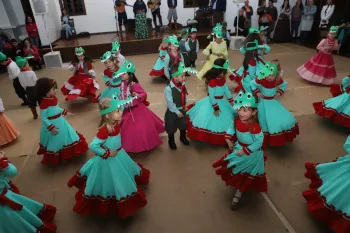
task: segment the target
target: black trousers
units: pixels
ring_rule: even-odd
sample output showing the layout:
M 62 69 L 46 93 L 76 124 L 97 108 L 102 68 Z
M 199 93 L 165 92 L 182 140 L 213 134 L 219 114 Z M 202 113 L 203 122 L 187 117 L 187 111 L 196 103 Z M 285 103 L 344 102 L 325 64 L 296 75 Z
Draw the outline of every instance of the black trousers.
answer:
M 32 87 L 28 87 L 26 88 L 26 92 L 28 100 L 28 106 L 31 107 L 36 107 L 37 105 L 37 101 L 35 88 L 33 85 Z
M 26 92 L 24 88 L 22 86 L 19 81 L 19 80 L 18 76 L 17 78 L 13 79 L 13 86 L 18 97 L 22 99 L 26 99 Z
M 160 26 L 163 26 L 161 13 L 160 12 L 160 8 L 158 8 L 158 9 L 152 12 L 153 21 L 156 28 L 157 26 L 157 22 L 156 18 L 158 17 L 159 22 Z

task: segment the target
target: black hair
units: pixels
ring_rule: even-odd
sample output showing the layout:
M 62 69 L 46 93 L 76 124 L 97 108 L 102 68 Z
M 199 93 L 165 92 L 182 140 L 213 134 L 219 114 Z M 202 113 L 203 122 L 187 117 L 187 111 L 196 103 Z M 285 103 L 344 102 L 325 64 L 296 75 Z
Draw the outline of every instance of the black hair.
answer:
M 11 45 L 13 42 L 16 42 L 17 44 L 17 40 L 15 39 L 11 39 L 10 41 Z
M 32 24 L 36 23 L 35 22 L 35 21 L 34 17 L 33 17 L 29 15 L 27 16 L 26 17 L 26 21 L 25 19 L 26 24 L 29 24 L 28 18 L 30 17 L 32 20 Z
M 139 82 L 135 74 L 130 72 L 128 72 L 129 76 L 128 83 L 134 82 L 135 83 L 139 83 Z
M 207 86 L 210 81 L 211 80 L 218 77 L 223 73 L 225 76 L 227 72 L 227 70 L 214 68 L 212 68 L 206 72 L 203 77 L 206 79 L 206 84 Z M 225 64 L 226 60 L 221 58 L 219 58 L 214 61 L 214 65 L 220 66 L 221 67 Z
M 84 53 L 83 56 L 84 54 L 84 61 L 87 62 L 85 61 L 93 63 L 94 61 Z M 73 62 L 77 64 L 78 62 L 79 64 L 79 60 L 76 54 L 74 52 L 74 55 Z
M 43 99 L 54 86 L 56 86 L 57 89 L 57 84 L 55 80 L 50 78 L 44 77 L 39 79 L 38 79 L 36 83 L 35 87 L 37 102 L 40 104 Z
M 249 63 L 252 59 L 257 59 L 258 55 L 257 50 L 248 50 L 245 52 L 245 56 L 242 64 L 243 66 L 245 71 L 249 70 L 248 69 Z
M 301 4 L 300 5 L 300 9 L 303 10 L 304 8 L 304 6 L 302 0 L 300 0 Z M 295 6 L 297 6 L 297 4 L 298 0 L 297 0 Z
M 285 1 L 287 0 L 283 0 L 283 5 L 282 3 L 281 9 L 285 8 L 284 7 Z M 290 9 L 290 7 L 289 0 L 288 0 L 287 7 L 286 9 Z
M 28 37 L 24 39 L 23 42 L 25 48 L 25 41 L 28 41 L 30 43 L 30 47 L 31 49 L 33 45 L 29 37 Z

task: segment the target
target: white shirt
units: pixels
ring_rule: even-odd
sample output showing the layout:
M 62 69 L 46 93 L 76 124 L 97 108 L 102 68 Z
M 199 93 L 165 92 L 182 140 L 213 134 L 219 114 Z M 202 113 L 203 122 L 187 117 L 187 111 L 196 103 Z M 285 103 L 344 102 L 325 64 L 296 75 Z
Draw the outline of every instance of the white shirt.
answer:
M 327 24 L 329 23 L 329 19 L 330 19 L 334 11 L 335 7 L 335 5 L 324 5 L 321 11 L 321 21 L 319 26 L 320 26 L 321 28 L 322 24 Z M 321 22 L 324 20 L 325 20 L 325 22 Z
M 19 77 L 20 84 L 22 85 L 25 90 L 26 88 L 27 87 L 31 87 L 35 86 L 37 79 L 37 77 L 34 71 L 23 71 L 22 73 L 21 71 L 18 77 Z
M 14 61 L 10 61 L 12 62 L 7 66 L 7 70 L 9 75 L 9 79 L 12 80 L 13 80 L 18 77 L 19 73 L 20 73 L 20 69 Z
M 119 67 L 120 67 L 125 64 L 125 58 L 123 55 L 122 56 L 120 52 L 117 57 L 117 59 L 119 63 Z
M 3 102 L 0 96 L 0 113 L 4 112 L 5 110 L 4 105 L 3 107 Z

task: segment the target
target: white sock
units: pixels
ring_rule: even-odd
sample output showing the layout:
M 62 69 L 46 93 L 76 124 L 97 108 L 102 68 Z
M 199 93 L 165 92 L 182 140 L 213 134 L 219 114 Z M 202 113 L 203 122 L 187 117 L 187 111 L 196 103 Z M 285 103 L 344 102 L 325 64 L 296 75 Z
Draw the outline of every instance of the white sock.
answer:
M 240 190 L 237 190 L 235 195 L 232 201 L 232 204 L 234 204 L 238 203 L 242 195 L 242 192 L 238 191 Z

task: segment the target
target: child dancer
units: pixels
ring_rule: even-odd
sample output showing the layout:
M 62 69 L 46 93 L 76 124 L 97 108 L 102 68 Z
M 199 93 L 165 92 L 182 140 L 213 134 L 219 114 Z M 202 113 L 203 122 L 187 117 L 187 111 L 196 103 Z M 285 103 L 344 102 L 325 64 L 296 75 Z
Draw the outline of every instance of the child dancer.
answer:
M 233 72 L 233 74 L 228 77 L 233 81 L 235 81 L 238 85 L 235 89 L 236 94 L 237 93 L 242 89 L 245 91 L 251 92 L 250 84 L 252 80 L 254 80 L 256 77 L 257 64 L 258 54 L 259 45 L 257 40 L 252 41 L 254 42 L 249 42 L 245 45 L 244 54 L 244 58 L 243 62 L 242 67 L 243 72 L 240 75 L 239 72 Z
M 178 50 L 179 50 L 179 43 L 177 38 L 176 35 L 172 35 L 168 37 L 168 41 L 170 50 L 166 56 L 165 55 L 164 64 L 164 71 L 166 78 L 170 81 L 172 77 L 171 76 L 171 70 L 173 66 L 178 67 L 178 66 L 180 62 L 184 62 L 184 59 L 182 55 Z
M 113 43 L 112 41 L 112 50 L 111 50 L 114 56 L 117 60 L 118 62 L 118 66 L 120 67 L 125 64 L 125 60 L 126 60 L 124 56 L 120 53 L 120 43 L 118 41 L 114 41 Z
M 43 154 L 42 164 L 46 164 L 57 165 L 63 161 L 72 159 L 88 150 L 88 146 L 83 136 L 75 131 L 65 119 L 64 116 L 72 114 L 59 107 L 57 97 L 56 99 L 57 84 L 55 80 L 47 78 L 42 78 L 37 81 L 36 87 L 37 97 L 40 104 L 40 116 L 42 120 L 42 124 L 40 132 L 40 147 L 37 153 L 39 155 Z
M 16 63 L 9 58 L 4 54 L 1 51 L 0 54 L 0 64 L 6 67 L 9 77 L 9 79 L 13 81 L 13 86 L 17 95 L 23 102 L 21 105 L 24 106 L 28 105 L 28 100 L 26 96 L 26 92 L 25 90 L 20 83 L 18 77 L 20 70 Z
M 29 65 L 28 60 L 30 57 L 23 58 L 18 56 L 17 58 L 16 56 L 16 63 L 21 70 L 18 76 L 19 80 L 19 81 L 22 86 L 26 91 L 26 95 L 28 99 L 28 105 L 31 110 L 34 119 L 38 119 L 37 109 L 36 111 L 37 102 L 35 92 L 35 86 L 37 79 L 37 77 L 34 71 L 32 71 Z
M 227 44 L 227 48 L 231 47 L 230 46 L 231 37 L 229 31 L 227 31 L 227 22 L 223 22 L 222 25 L 222 32 L 223 38 L 226 44 Z
M 264 134 L 264 146 L 270 146 L 272 147 L 285 145 L 288 141 L 292 142 L 299 133 L 298 123 L 294 117 L 276 98 L 282 95 L 287 87 L 287 82 L 282 79 L 282 74 L 283 72 L 279 64 L 271 63 L 267 63 L 265 69 L 261 71 L 262 77 L 257 78 L 251 82 L 251 88 L 255 94 L 259 97 L 258 112 L 259 112 L 258 117 L 261 128 Z
M 74 75 L 67 81 L 61 89 L 61 91 L 66 97 L 66 101 L 74 100 L 79 97 L 89 98 L 92 99 L 96 96 L 96 92 L 99 86 L 95 79 L 96 74 L 92 66 L 91 61 L 85 54 L 85 50 L 81 47 L 75 49 L 75 55 L 76 55 L 74 60 L 69 67 L 70 70 L 74 71 Z
M 204 73 L 205 75 L 207 71 L 211 69 L 213 65 L 215 60 L 219 58 L 226 60 L 228 57 L 227 44 L 223 41 L 222 36 L 222 28 L 220 27 L 216 27 L 212 30 L 214 31 L 214 36 L 215 40 L 209 44 L 205 50 L 204 49 L 203 54 L 207 57 L 207 61 L 201 71 L 197 74 L 197 78 L 201 80 L 204 78 Z
M 311 82 L 318 83 L 326 85 L 331 85 L 334 81 L 337 75 L 335 69 L 334 62 L 332 54 L 332 51 L 339 49 L 338 41 L 336 40 L 336 36 L 338 27 L 332 26 L 329 31 L 328 38 L 324 39 L 318 44 L 317 49 L 319 50 L 318 54 L 313 57 L 307 62 L 302 66 L 297 69 L 299 76 L 304 79 Z
M 335 123 L 341 125 L 345 127 L 350 127 L 350 87 L 349 83 L 350 79 L 349 77 L 345 77 L 343 80 L 342 85 L 342 90 L 343 94 L 338 95 L 335 97 L 321 102 L 317 102 L 313 103 L 313 108 L 314 106 L 315 111 L 319 116 L 326 117 L 333 121 Z
M 248 191 L 261 192 L 267 192 L 267 182 L 264 167 L 264 154 L 262 149 L 262 145 L 264 140 L 264 135 L 259 125 L 257 118 L 257 101 L 252 93 L 240 91 L 235 100 L 234 107 L 238 112 L 237 116 L 232 120 L 225 136 L 226 142 L 229 146 L 229 150 L 222 158 L 215 162 L 212 166 L 216 168 L 216 172 L 226 184 L 235 188 L 236 192 L 232 201 L 231 206 L 232 209 L 236 209 L 243 193 Z
M 127 103 L 131 103 L 133 99 L 120 100 L 115 96 L 113 99 L 107 98 L 102 99 L 99 104 L 101 119 L 100 127 L 96 136 L 91 143 L 89 147 L 95 154 L 68 182 L 69 187 L 76 186 L 79 190 L 75 197 L 76 203 L 73 209 L 76 213 L 83 215 L 96 214 L 102 216 L 106 216 L 116 214 L 121 218 L 125 218 L 133 214 L 148 203 L 147 202 L 145 195 L 138 185 L 149 183 L 150 172 L 140 164 L 134 162 L 122 148 L 120 130 L 120 122 L 122 119 L 123 110 Z
M 152 70 L 149 74 L 152 77 L 162 77 L 165 75 L 164 68 L 164 63 L 165 58 L 168 53 L 169 46 L 168 43 L 168 36 L 164 36 L 160 45 L 158 49 L 159 51 L 159 57 L 156 62 Z
M 333 97 L 339 96 L 340 95 L 346 92 L 350 93 L 350 73 L 347 77 L 343 78 L 342 83 L 343 84 L 331 84 L 330 88 L 330 92 L 331 92 Z
M 220 58 L 215 60 L 213 67 L 204 75 L 208 89 L 208 96 L 201 100 L 189 106 L 187 111 L 188 123 L 187 129 L 188 131 L 188 137 L 195 140 L 204 142 L 215 145 L 225 145 L 225 133 L 234 116 L 234 111 L 231 105 L 233 102 L 233 98 L 226 83 L 225 77 L 229 68 L 229 61 Z
M 188 67 L 190 66 L 190 62 L 189 53 L 191 49 L 190 49 L 188 41 L 188 28 L 186 28 L 181 31 L 181 39 L 179 43 L 179 50 L 184 60 L 183 61 L 186 67 Z
M 28 233 L 36 233 L 40 232 L 51 233 L 56 233 L 56 225 L 52 222 L 56 213 L 56 207 L 46 204 L 42 204 L 21 195 L 15 193 L 7 188 L 7 179 L 17 175 L 17 168 L 5 157 L 5 153 L 1 151 L 0 154 L 0 213 L 1 219 L 0 232 L 5 233 L 13 232 Z
M 0 96 L 0 147 L 5 145 L 11 142 L 17 138 L 19 137 L 20 133 L 13 122 L 8 118 L 6 116 L 4 113 L 5 109 L 1 98 Z
M 302 193 L 307 202 L 308 210 L 310 213 L 320 221 L 326 224 L 330 229 L 336 233 L 345 233 L 350 232 L 350 221 L 348 216 L 350 216 L 349 189 L 350 189 L 349 180 L 350 172 L 349 168 L 350 164 L 350 137 L 349 135 L 344 146 L 346 152 L 345 156 L 339 158 L 332 162 L 326 163 L 316 164 L 309 162 L 305 163 L 306 170 L 305 177 L 311 180 L 310 189 L 305 191 Z
M 168 142 L 169 146 L 172 150 L 176 150 L 177 148 L 174 137 L 174 135 L 178 128 L 180 131 L 180 141 L 185 145 L 190 145 L 186 137 L 186 131 L 187 123 L 185 115 L 185 111 L 187 110 L 187 89 L 186 89 L 184 73 L 189 72 L 195 73 L 198 72 L 190 68 L 185 68 L 184 62 L 180 62 L 178 67 L 173 66 L 171 73 L 173 78 L 167 87 L 165 88 L 164 93 L 167 105 L 167 109 L 165 115 L 165 129 L 168 135 Z
M 117 60 L 110 51 L 107 51 L 101 58 L 101 62 L 105 64 L 106 68 L 103 73 L 102 77 L 105 83 L 106 87 L 102 93 L 96 98 L 95 97 L 94 102 L 97 102 L 103 98 L 107 97 L 110 98 L 114 95 L 120 96 L 119 95 L 120 93 L 121 79 L 113 79 L 113 73 L 115 73 L 119 68 L 117 64 Z
M 190 38 L 188 40 L 188 44 L 190 48 L 189 57 L 190 62 L 190 66 L 194 68 L 196 67 L 195 63 L 197 59 L 197 54 L 199 50 L 199 42 L 197 38 L 196 37 L 197 29 L 195 28 L 191 28 L 190 33 Z
M 164 122 L 147 107 L 149 104 L 147 101 L 147 94 L 141 86 L 135 75 L 136 69 L 133 63 L 127 60 L 125 64 L 115 73 L 113 78 L 121 78 L 122 81 L 120 89 L 120 94 L 119 98 L 123 100 L 127 99 L 132 96 L 137 98 L 133 100 L 131 105 L 127 106 L 123 115 L 121 126 L 121 135 L 123 147 L 127 152 L 136 153 L 147 151 L 149 151 L 162 144 L 162 141 L 159 135 L 165 131 L 164 126 Z

